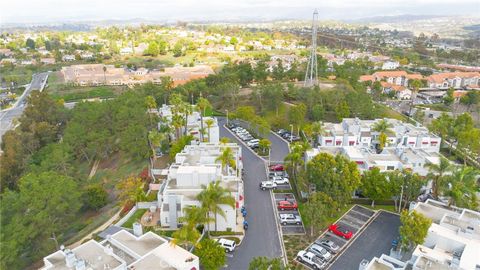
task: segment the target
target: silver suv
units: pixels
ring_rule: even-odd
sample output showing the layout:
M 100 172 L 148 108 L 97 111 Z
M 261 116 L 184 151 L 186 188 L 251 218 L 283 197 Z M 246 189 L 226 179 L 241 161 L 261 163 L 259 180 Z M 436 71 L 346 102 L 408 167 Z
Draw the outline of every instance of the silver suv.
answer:
M 283 225 L 301 225 L 302 223 L 301 217 L 299 215 L 293 214 L 280 214 L 280 223 Z

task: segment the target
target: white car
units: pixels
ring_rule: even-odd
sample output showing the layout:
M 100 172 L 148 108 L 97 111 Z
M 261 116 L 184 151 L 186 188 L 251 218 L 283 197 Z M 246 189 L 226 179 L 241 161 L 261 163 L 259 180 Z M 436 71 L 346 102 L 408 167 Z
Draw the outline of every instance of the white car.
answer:
M 289 179 L 284 177 L 279 176 L 275 176 L 271 178 L 271 182 L 272 181 L 278 185 L 285 185 L 289 184 Z
M 249 146 L 252 146 L 259 143 L 259 139 L 253 139 L 247 142 L 248 147 Z
M 235 241 L 222 238 L 216 240 L 218 244 L 224 248 L 225 248 L 226 252 L 233 252 L 236 246 L 236 245 Z
M 322 258 L 328 261 L 332 256 L 330 252 L 325 248 L 319 245 L 315 244 L 313 244 L 309 249 L 309 251 Z
M 295 214 L 280 214 L 280 223 L 283 225 L 301 225 L 302 221 L 300 216 Z
M 260 189 L 264 190 L 269 189 L 276 189 L 277 185 L 275 182 L 271 181 L 262 181 L 260 184 Z
M 311 252 L 308 252 L 303 250 L 297 253 L 297 260 L 301 262 L 305 263 L 312 267 L 314 269 L 323 269 L 326 265 L 326 261 L 323 260 Z

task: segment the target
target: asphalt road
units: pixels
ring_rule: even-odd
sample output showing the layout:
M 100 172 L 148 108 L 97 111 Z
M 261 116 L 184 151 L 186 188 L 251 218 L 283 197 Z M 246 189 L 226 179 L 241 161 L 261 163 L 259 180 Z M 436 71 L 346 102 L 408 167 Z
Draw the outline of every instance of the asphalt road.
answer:
M 398 237 L 399 233 L 400 219 L 398 215 L 382 211 L 354 241 L 340 256 L 328 270 L 335 270 L 358 269 L 360 262 L 364 259 L 370 260 L 374 257 L 379 257 L 383 254 L 389 254 L 392 240 Z
M 265 168 L 265 162 L 252 153 L 247 147 L 242 144 L 228 131 L 222 126 L 226 123 L 225 119 L 219 118 L 220 132 L 220 137 L 227 137 L 242 146 L 242 158 L 245 172 L 244 177 L 244 189 L 246 206 L 248 213 L 247 220 L 249 224 L 249 228 L 242 243 L 228 259 L 226 269 L 248 269 L 249 263 L 254 257 L 263 256 L 273 258 L 282 256 L 282 250 L 280 244 L 279 233 L 277 229 L 270 192 L 259 190 L 259 183 L 267 178 Z M 275 154 L 281 155 L 282 151 L 287 147 L 285 143 L 276 140 L 272 142 L 272 148 Z
M 283 162 L 285 157 L 289 152 L 289 147 L 287 143 L 282 139 L 276 135 L 271 133 L 270 134 L 268 139 L 272 142 L 271 149 L 271 154 L 270 159 L 271 163 L 275 163 L 278 162 L 282 163 Z
M 18 118 L 22 115 L 25 108 L 25 102 L 31 91 L 36 90 L 42 90 L 44 80 L 48 78 L 48 73 L 46 72 L 44 73 L 35 74 L 32 76 L 32 80 L 29 86 L 27 87 L 17 103 L 15 107 L 11 108 L 11 109 L 0 112 L 0 144 L 1 142 L 1 138 L 6 132 L 14 127 L 14 119 Z

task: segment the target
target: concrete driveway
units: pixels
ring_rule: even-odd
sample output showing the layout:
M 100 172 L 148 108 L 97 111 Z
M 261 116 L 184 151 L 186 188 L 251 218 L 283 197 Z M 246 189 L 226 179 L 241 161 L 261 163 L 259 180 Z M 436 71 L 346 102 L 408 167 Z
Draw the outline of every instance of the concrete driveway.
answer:
M 228 138 L 242 146 L 242 158 L 244 169 L 244 181 L 245 205 L 248 211 L 247 220 L 250 226 L 242 243 L 228 259 L 225 269 L 248 269 L 249 263 L 254 257 L 265 256 L 272 258 L 282 256 L 282 251 L 273 208 L 271 193 L 259 190 L 259 182 L 267 179 L 265 162 L 252 153 L 248 148 L 239 141 L 223 126 L 227 121 L 222 118 L 218 118 L 220 129 L 220 136 Z

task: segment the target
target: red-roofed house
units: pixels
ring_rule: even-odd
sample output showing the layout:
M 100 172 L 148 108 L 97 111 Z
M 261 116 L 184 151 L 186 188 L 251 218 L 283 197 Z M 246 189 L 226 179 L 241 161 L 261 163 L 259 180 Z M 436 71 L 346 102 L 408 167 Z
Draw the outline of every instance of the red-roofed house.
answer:
M 408 85 L 408 81 L 412 79 L 423 79 L 423 76 L 420 74 L 409 74 L 405 71 L 379 71 L 377 72 L 376 72 L 371 75 L 366 75 L 360 76 L 359 81 L 370 81 L 374 82 L 377 81 L 385 81 L 391 84 L 396 85 L 407 87 Z
M 395 92 L 395 96 L 399 99 L 405 100 L 406 99 L 411 99 L 412 93 L 412 91 L 404 86 L 392 84 L 384 81 L 382 81 L 380 82 L 383 89 L 383 92 L 388 93 L 393 92 L 391 91 Z
M 480 88 L 480 72 L 446 72 L 442 73 L 433 74 L 427 77 L 427 83 L 430 88 L 447 89 L 451 87 L 455 89 L 459 89 L 465 87 L 476 88 Z

